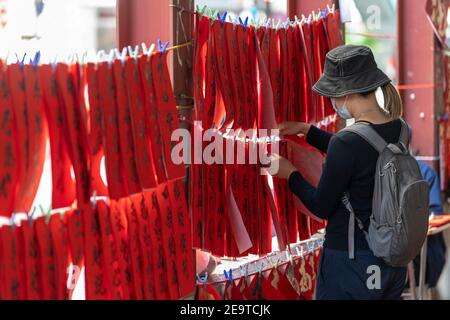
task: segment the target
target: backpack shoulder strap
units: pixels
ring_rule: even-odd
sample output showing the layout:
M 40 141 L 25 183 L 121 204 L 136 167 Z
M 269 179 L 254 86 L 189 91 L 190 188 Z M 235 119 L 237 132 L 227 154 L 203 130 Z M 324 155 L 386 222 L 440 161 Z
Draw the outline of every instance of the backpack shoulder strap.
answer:
M 355 123 L 355 124 L 341 131 L 355 133 L 365 140 L 371 145 L 380 153 L 382 153 L 388 145 L 388 143 L 372 128 L 371 128 L 369 124 L 363 123 Z
M 411 134 L 411 130 L 409 126 L 404 119 L 400 118 L 401 124 L 402 125 L 400 137 L 399 142 L 403 144 L 407 150 L 408 148 L 409 150 L 410 138 Z

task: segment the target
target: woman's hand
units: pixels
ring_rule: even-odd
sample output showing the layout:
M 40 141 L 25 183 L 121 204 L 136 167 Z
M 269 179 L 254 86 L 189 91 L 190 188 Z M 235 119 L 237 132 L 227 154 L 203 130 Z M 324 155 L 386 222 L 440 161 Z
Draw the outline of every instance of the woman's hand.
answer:
M 290 161 L 279 155 L 272 155 L 271 160 L 271 166 L 272 168 L 276 167 L 276 164 L 272 163 L 276 161 L 278 164 L 278 171 L 277 173 L 272 175 L 273 177 L 283 179 L 288 181 L 291 175 L 291 174 L 299 170 L 296 169 L 296 168 Z
M 280 135 L 284 136 L 293 135 L 298 135 L 300 134 L 307 135 L 311 127 L 311 125 L 306 123 L 298 122 L 283 122 L 279 124 Z

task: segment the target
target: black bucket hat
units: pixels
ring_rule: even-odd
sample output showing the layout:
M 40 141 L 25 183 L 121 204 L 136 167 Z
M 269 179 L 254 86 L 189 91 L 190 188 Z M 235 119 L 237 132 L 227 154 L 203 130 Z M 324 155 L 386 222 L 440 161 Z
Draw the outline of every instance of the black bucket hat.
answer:
M 327 54 L 325 64 L 324 73 L 320 79 L 313 87 L 313 91 L 322 96 L 333 98 L 337 98 L 357 93 L 364 93 L 374 91 L 378 88 L 391 82 L 391 79 L 382 71 L 378 68 L 371 49 L 365 46 L 346 45 L 335 48 Z

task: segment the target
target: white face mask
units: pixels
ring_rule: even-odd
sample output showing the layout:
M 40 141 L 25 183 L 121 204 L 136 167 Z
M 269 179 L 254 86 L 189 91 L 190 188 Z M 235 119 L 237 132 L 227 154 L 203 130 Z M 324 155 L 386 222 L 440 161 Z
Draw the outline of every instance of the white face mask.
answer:
M 336 98 L 331 98 L 331 101 L 334 109 L 338 115 L 340 117 L 345 120 L 348 120 L 353 118 L 353 117 L 350 113 L 346 105 L 348 97 L 347 95 L 345 102 L 339 109 L 337 106 Z

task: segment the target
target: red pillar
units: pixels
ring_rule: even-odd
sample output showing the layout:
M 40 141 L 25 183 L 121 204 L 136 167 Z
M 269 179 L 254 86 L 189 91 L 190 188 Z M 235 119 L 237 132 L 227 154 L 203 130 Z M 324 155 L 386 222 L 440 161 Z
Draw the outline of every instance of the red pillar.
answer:
M 173 27 L 172 8 L 168 5 L 172 2 L 169 0 L 117 0 L 118 37 L 118 47 L 141 45 L 144 41 L 147 45 L 151 43 L 156 43 L 159 37 L 163 42 L 172 41 Z
M 430 157 L 437 157 L 439 153 L 437 116 L 443 105 L 439 106 L 440 94 L 442 97 L 442 80 L 438 76 L 438 72 L 442 67 L 441 54 L 431 26 L 427 18 L 425 10 L 426 0 L 398 0 L 399 69 L 399 80 L 401 85 L 426 85 L 422 88 L 405 90 L 401 90 L 405 111 L 405 117 L 413 129 L 412 147 L 419 150 L 421 156 Z M 435 160 L 432 164 L 437 168 L 439 160 Z M 427 83 L 434 85 L 426 87 Z

